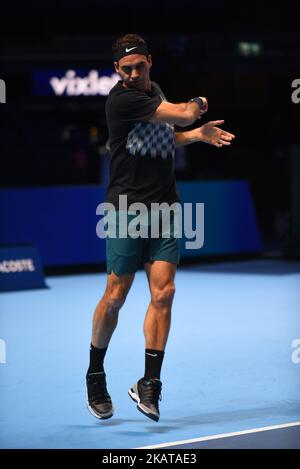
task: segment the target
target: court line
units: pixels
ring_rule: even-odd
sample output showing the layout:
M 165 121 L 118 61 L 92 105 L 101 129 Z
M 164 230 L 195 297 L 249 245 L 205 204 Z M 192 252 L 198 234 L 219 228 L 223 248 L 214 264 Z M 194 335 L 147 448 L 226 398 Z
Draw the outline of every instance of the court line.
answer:
M 166 443 L 155 445 L 136 448 L 134 449 L 151 449 L 169 447 L 175 445 L 179 445 L 192 443 L 211 440 L 236 436 L 254 433 L 272 430 L 298 426 L 300 425 L 300 421 L 296 422 L 293 422 L 285 424 L 281 424 L 270 426 L 257 428 L 235 432 L 228 433 L 218 434 L 186 440 L 182 440 L 174 442 Z

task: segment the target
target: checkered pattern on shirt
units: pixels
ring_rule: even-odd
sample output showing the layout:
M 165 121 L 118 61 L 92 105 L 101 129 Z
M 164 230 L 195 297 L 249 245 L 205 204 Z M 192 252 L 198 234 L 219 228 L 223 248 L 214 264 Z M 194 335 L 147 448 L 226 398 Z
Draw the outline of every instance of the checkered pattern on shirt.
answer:
M 174 126 L 167 123 L 152 123 L 138 122 L 128 134 L 126 148 L 130 154 L 134 156 L 137 154 L 144 156 L 149 153 L 152 158 L 160 157 L 163 159 L 167 159 L 168 155 L 174 158 L 175 154 L 175 139 Z

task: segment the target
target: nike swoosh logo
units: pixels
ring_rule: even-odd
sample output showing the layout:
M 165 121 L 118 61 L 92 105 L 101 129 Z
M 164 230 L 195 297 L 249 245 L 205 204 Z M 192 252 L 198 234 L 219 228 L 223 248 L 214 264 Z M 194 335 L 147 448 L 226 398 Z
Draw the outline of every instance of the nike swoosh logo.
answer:
M 155 354 L 147 353 L 146 354 L 153 357 L 157 357 L 159 355 Z
M 126 48 L 125 51 L 128 52 L 138 47 L 136 46 L 135 46 L 131 48 Z

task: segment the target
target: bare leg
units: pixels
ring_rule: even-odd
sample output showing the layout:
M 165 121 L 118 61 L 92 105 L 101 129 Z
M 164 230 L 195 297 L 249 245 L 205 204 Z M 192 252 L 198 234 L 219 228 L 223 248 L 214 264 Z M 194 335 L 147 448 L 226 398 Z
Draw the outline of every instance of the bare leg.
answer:
M 92 415 L 100 419 L 107 419 L 113 416 L 114 410 L 111 398 L 107 390 L 106 383 L 106 375 L 103 369 L 103 360 L 106 349 L 117 324 L 119 311 L 125 300 L 134 278 L 134 274 L 128 275 L 116 276 L 113 272 L 107 276 L 107 284 L 105 292 L 102 298 L 99 302 L 96 308 L 93 319 L 92 345 L 98 349 L 97 351 L 91 347 L 90 354 L 90 365 L 87 372 L 86 379 L 88 399 L 87 406 Z M 99 358 L 98 366 L 95 364 Z
M 101 349 L 107 347 L 117 324 L 119 311 L 125 301 L 127 294 L 130 289 L 134 278 L 134 274 L 126 274 L 119 277 L 112 273 L 107 276 L 107 284 L 105 292 L 103 296 L 96 307 L 93 319 L 92 342 L 93 346 Z
M 151 300 L 146 315 L 144 323 L 144 333 L 146 341 L 146 349 L 164 350 L 167 342 L 171 321 L 171 311 L 172 303 L 175 291 L 174 283 L 174 279 L 176 271 L 176 265 L 165 261 L 161 261 L 157 260 L 152 263 L 145 264 L 151 295 Z

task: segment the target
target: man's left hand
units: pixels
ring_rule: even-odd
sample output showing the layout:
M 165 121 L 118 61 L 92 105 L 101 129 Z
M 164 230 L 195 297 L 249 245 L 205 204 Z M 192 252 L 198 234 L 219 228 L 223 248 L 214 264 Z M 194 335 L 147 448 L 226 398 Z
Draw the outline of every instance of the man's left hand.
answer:
M 216 126 L 223 124 L 225 120 L 217 120 L 215 121 L 211 121 L 205 124 L 200 127 L 192 130 L 196 133 L 194 135 L 198 141 L 202 141 L 209 144 L 213 145 L 217 147 L 222 147 L 223 145 L 227 146 L 231 144 L 231 142 L 235 137 L 235 135 L 229 132 L 223 130 Z

